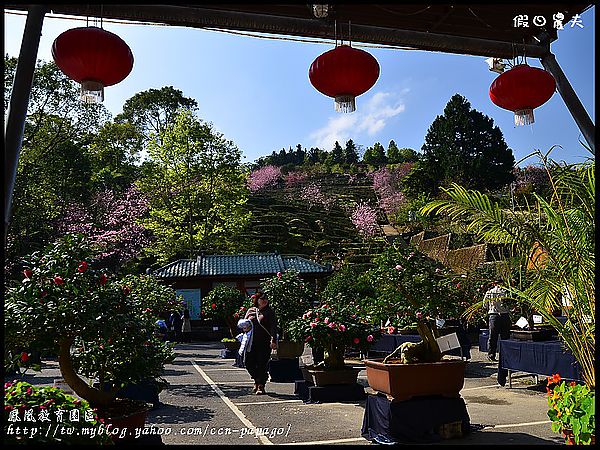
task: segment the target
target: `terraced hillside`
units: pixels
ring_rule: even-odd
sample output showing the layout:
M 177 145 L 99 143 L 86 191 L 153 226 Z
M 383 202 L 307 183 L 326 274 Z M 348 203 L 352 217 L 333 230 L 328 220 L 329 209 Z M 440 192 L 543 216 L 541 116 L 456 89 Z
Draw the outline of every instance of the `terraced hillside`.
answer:
M 252 223 L 246 236 L 256 241 L 256 251 L 263 252 L 277 251 L 283 254 L 297 254 L 315 258 L 322 262 L 333 262 L 344 255 L 357 262 L 370 259 L 368 255 L 380 251 L 384 243 L 383 235 L 368 243 L 360 237 L 350 219 L 351 210 L 360 201 L 365 201 L 375 206 L 377 202 L 369 177 L 363 177 L 350 181 L 349 176 L 341 174 L 329 174 L 309 178 L 292 186 L 280 186 L 251 195 L 249 205 L 253 213 Z M 301 198 L 302 189 L 315 183 L 318 185 L 322 194 L 332 205 L 328 208 L 321 204 L 314 204 Z M 379 216 L 380 226 L 387 223 L 385 216 L 382 212 Z

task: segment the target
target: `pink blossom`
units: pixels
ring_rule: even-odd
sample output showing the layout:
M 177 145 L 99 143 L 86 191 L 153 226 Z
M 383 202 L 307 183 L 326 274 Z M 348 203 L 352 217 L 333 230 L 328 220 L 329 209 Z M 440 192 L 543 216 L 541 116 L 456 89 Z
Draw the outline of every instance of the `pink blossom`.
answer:
M 311 322 L 310 325 L 311 328 L 313 328 L 317 326 L 317 323 L 315 322 Z
M 374 208 L 365 203 L 361 202 L 356 207 L 351 216 L 351 220 L 354 225 L 363 238 L 366 239 L 372 238 L 378 234 L 380 230 L 377 220 L 377 214 Z
M 346 326 L 342 324 L 339 325 L 339 330 L 343 332 L 344 331 L 346 331 Z
M 354 344 L 358 344 L 360 341 L 361 340 L 357 337 L 356 336 L 353 340 L 353 341 Z
M 417 320 L 418 318 L 419 320 L 422 319 L 422 311 L 421 313 L 420 311 L 416 313 Z
M 280 279 L 282 277 L 282 273 L 281 272 L 277 272 L 277 277 Z
M 395 328 L 393 326 L 389 326 L 387 330 L 388 330 L 388 334 L 393 334 L 395 332 Z
M 403 267 L 402 266 L 398 264 L 398 265 L 395 266 L 395 269 L 399 271 L 403 270 Z
M 60 286 L 60 285 L 64 284 L 63 278 L 59 276 L 55 276 L 53 280 L 55 284 Z
M 336 328 L 336 326 L 334 322 L 332 322 L 328 324 L 328 326 L 331 330 L 332 329 Z
M 256 170 L 251 173 L 248 179 L 248 186 L 251 192 L 257 192 L 264 189 L 275 186 L 282 177 L 281 168 L 271 165 L 266 166 Z
M 325 317 L 324 322 L 326 324 L 330 323 L 329 322 L 329 317 Z
M 372 342 L 374 339 L 375 338 L 371 335 L 368 335 L 366 339 L 368 342 Z

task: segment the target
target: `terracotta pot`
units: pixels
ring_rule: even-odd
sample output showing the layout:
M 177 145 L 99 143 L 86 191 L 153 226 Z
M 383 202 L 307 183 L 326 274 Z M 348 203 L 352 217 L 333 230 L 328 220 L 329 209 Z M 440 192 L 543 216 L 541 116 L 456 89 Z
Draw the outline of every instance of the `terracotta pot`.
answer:
M 466 361 L 460 360 L 447 360 L 431 363 L 393 364 L 384 364 L 380 360 L 365 360 L 368 383 L 375 390 L 390 395 L 394 401 L 402 401 L 417 396 L 440 395 L 448 397 L 460 397 L 459 393 L 464 385 L 464 374 Z
M 300 342 L 291 341 L 283 340 L 278 341 L 277 353 L 277 357 L 281 359 L 282 358 L 296 358 L 301 356 L 304 352 L 304 343 Z
M 222 343 L 227 350 L 235 352 L 238 350 L 239 350 L 241 344 L 240 342 L 236 340 L 235 342 L 222 342 Z
M 342 369 L 330 370 L 316 369 L 311 366 L 304 366 L 302 370 L 304 378 L 307 382 L 314 384 L 316 386 L 321 386 L 345 384 L 355 384 L 357 381 L 358 374 L 362 368 L 359 368 L 348 366 Z
M 135 430 L 144 428 L 148 412 L 152 406 L 144 402 L 128 399 L 117 399 L 114 405 L 104 408 L 98 408 L 97 415 L 103 419 L 105 425 L 110 427 L 109 431 L 118 429 L 118 433 L 111 434 L 113 441 L 126 441 L 135 439 Z M 123 428 L 127 431 L 122 432 Z

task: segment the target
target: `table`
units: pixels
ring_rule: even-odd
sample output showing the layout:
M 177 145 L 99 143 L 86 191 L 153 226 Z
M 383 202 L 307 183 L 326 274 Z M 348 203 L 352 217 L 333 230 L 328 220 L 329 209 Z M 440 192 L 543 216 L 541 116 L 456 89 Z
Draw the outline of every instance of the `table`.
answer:
M 511 380 L 511 372 L 520 371 L 537 375 L 543 375 L 548 376 L 559 373 L 562 378 L 573 380 L 582 380 L 581 369 L 571 352 L 567 350 L 562 341 L 557 340 L 543 341 L 523 341 L 511 339 L 499 339 L 498 344 L 499 353 L 498 368 L 498 383 L 503 386 L 509 381 L 509 388 L 512 387 Z
M 361 435 L 367 439 L 383 444 L 408 443 L 427 443 L 436 442 L 442 439 L 439 433 L 440 427 L 449 424 L 460 424 L 462 434 L 468 433 L 470 428 L 470 419 L 463 398 L 448 398 L 439 396 L 415 397 L 409 400 L 398 402 L 391 402 L 384 394 L 368 394 L 361 431 Z
M 371 347 L 368 352 L 368 356 L 371 357 L 376 356 L 377 353 L 382 353 L 389 354 L 400 345 L 405 342 L 418 342 L 422 340 L 419 335 L 386 334 L 385 334 L 383 334 Z M 471 359 L 470 346 L 470 342 L 466 334 L 456 332 L 462 348 L 457 348 L 447 352 L 447 354 L 457 356 L 463 356 L 467 359 Z

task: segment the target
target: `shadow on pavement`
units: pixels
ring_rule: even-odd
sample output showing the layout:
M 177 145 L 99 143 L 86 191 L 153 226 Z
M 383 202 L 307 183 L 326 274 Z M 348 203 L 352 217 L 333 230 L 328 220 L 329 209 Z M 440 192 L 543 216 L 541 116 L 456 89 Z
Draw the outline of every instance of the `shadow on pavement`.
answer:
M 209 409 L 196 406 L 179 406 L 163 403 L 161 403 L 160 407 L 154 410 L 148 412 L 148 423 L 166 424 L 171 423 L 191 423 L 211 420 L 215 415 L 214 411 Z
M 473 431 L 462 438 L 443 440 L 438 444 L 447 445 L 463 445 L 468 444 L 472 445 L 479 442 L 486 445 L 559 445 L 565 442 L 558 435 L 556 439 L 544 439 L 524 433 L 512 432 L 489 431 Z
M 469 361 L 465 369 L 465 378 L 475 378 L 488 377 L 494 374 L 497 374 L 497 364 L 492 365 L 490 362 L 476 361 Z

